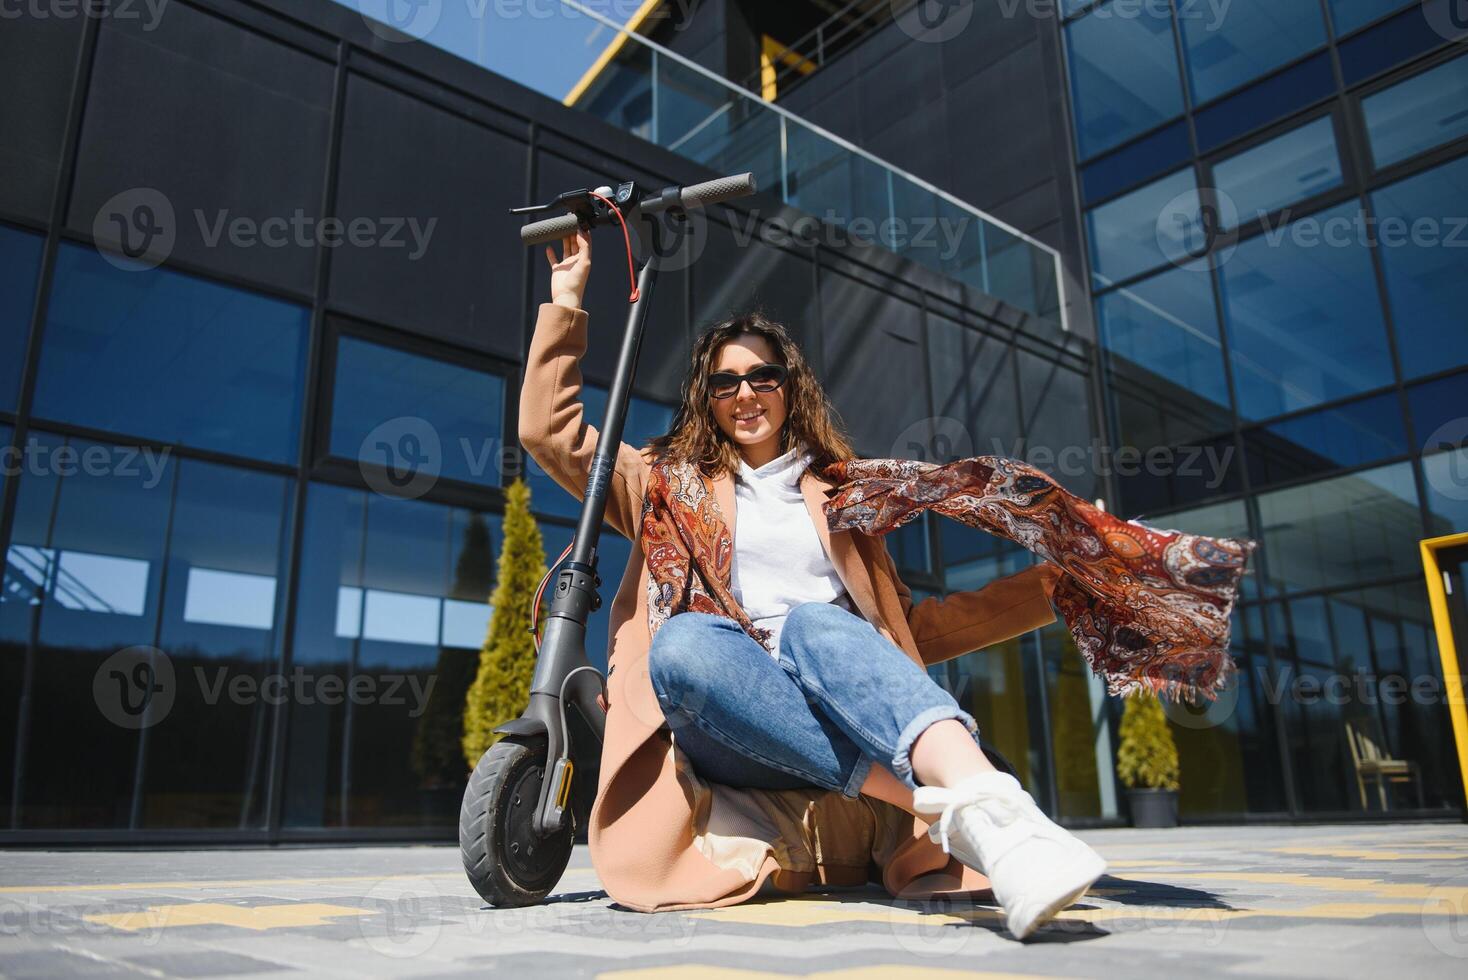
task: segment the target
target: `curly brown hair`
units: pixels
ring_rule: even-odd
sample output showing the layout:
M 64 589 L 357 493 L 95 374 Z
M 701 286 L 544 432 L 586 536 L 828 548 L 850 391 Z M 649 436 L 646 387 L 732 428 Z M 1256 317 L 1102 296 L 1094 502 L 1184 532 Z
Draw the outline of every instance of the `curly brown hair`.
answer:
M 764 338 L 775 352 L 776 360 L 787 368 L 789 375 L 785 384 L 787 415 L 780 432 L 780 449 L 782 454 L 802 442 L 811 453 L 811 465 L 818 470 L 831 463 L 856 458 L 856 454 L 826 393 L 785 326 L 756 311 L 731 316 L 705 329 L 693 344 L 688 371 L 681 387 L 681 402 L 668 433 L 648 441 L 657 459 L 697 464 L 706 477 L 737 472 L 741 458 L 736 444 L 719 428 L 711 409 L 707 382 L 723 344 L 747 333 Z

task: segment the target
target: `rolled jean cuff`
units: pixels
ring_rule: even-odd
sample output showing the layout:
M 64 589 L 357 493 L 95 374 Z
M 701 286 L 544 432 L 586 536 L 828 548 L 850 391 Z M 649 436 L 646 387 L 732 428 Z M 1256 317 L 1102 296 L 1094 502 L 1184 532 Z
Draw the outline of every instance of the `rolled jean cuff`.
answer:
M 946 706 L 936 706 L 921 712 L 909 722 L 899 735 L 893 759 L 893 774 L 909 788 L 915 789 L 919 786 L 913 774 L 910 756 L 912 746 L 920 734 L 935 722 L 950 719 L 958 719 L 974 737 L 976 746 L 978 742 L 978 727 L 974 716 L 955 704 Z
M 874 760 L 863 753 L 859 753 L 852 774 L 842 792 L 843 796 L 854 800 L 860 796 L 860 789 L 869 773 Z

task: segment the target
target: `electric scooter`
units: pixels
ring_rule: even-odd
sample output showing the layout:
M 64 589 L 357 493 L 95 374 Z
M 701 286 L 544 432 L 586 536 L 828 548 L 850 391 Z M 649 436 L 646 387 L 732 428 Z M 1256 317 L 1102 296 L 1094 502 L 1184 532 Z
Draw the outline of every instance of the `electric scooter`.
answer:
M 601 607 L 597 544 L 605 511 L 607 491 L 622 434 L 627 404 L 660 261 L 671 254 L 687 228 L 688 211 L 755 193 L 755 175 L 748 173 L 646 193 L 634 182 L 562 193 L 549 203 L 510 209 L 514 215 L 556 210 L 566 212 L 521 227 L 522 244 L 534 247 L 607 225 L 621 224 L 630 246 L 629 225 L 635 221 L 651 233 L 652 253 L 637 275 L 621 346 L 572 544 L 551 567 L 537 592 L 529 630 L 534 634 L 540 600 L 552 575 L 556 579 L 543 637 L 537 637 L 537 658 L 527 707 L 522 715 L 493 729 L 504 736 L 481 757 L 469 778 L 461 807 L 459 837 L 464 868 L 476 892 L 493 907 L 517 907 L 539 903 L 557 885 L 568 863 L 578 828 L 586 828 L 596 792 L 605 726 L 605 676 L 587 659 L 585 639 L 589 615 Z M 1013 774 L 1013 767 L 989 746 L 980 744 L 997 768 Z

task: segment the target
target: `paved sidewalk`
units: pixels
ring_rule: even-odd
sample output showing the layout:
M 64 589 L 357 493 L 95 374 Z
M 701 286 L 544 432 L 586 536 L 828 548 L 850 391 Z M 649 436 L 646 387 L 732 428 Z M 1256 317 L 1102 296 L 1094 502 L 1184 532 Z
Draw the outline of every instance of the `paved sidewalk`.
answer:
M 264 851 L 0 852 L 0 974 L 14 978 L 92 977 L 361 976 L 486 977 L 490 975 L 742 980 L 765 977 L 896 978 L 923 980 L 1000 975 L 1107 977 L 1441 977 L 1468 977 L 1468 827 L 1452 823 L 1348 826 L 1187 828 L 1168 831 L 1109 830 L 1081 833 L 1112 865 L 1092 893 L 1026 944 L 1013 941 L 993 907 L 962 902 L 945 908 L 893 901 L 877 887 L 757 900 L 722 910 L 647 915 L 619 910 L 603 892 L 582 848 L 554 895 L 544 905 L 522 910 L 489 910 L 472 894 L 451 847 L 277 849 Z

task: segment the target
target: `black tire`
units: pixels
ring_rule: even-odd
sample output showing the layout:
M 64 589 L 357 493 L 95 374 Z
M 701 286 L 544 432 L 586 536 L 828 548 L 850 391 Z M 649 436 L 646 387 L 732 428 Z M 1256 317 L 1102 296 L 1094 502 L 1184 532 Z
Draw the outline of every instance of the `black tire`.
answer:
M 569 814 L 563 830 L 549 837 L 538 837 L 530 825 L 545 775 L 547 747 L 544 737 L 507 736 L 488 750 L 471 773 L 461 809 L 459 836 L 463 865 L 473 887 L 486 902 L 497 907 L 521 907 L 541 902 L 562 877 L 572 850 L 575 830 L 573 816 Z

